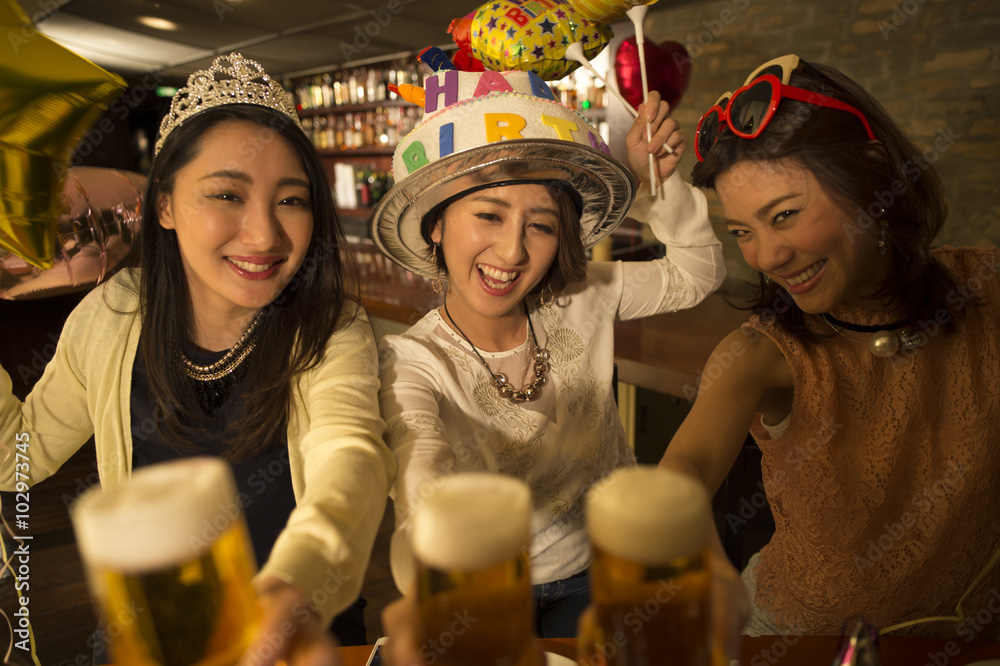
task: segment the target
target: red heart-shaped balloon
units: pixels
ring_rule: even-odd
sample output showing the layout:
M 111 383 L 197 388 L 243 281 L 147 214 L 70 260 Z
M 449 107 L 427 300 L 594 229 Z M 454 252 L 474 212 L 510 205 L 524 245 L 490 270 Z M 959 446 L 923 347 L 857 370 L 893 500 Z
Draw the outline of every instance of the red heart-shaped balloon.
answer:
M 657 90 L 672 109 L 678 104 L 689 83 L 691 70 L 691 60 L 684 46 L 678 42 L 668 41 L 658 45 L 645 40 L 644 45 L 648 90 Z M 615 57 L 615 70 L 619 91 L 635 108 L 643 102 L 643 91 L 638 49 L 634 35 L 622 40 Z

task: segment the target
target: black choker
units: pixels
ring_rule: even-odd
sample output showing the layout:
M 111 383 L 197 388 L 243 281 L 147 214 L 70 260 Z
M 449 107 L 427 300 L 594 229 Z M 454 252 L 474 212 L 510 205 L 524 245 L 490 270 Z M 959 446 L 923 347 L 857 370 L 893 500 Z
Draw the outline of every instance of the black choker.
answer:
M 827 313 L 820 313 L 825 321 L 837 334 L 859 344 L 867 344 L 872 354 L 879 357 L 888 358 L 897 353 L 900 348 L 909 351 L 918 348 L 922 343 L 922 337 L 904 328 L 908 320 L 903 320 L 883 325 L 863 325 L 842 321 Z M 867 342 L 844 335 L 840 329 L 856 332 L 873 334 Z

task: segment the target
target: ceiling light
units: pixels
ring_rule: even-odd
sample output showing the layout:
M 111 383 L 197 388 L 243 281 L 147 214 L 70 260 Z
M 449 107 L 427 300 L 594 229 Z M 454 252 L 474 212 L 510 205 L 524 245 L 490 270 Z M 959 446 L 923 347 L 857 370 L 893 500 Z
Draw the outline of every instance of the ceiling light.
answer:
M 146 16 L 142 16 L 135 19 L 140 23 L 151 28 L 169 31 L 174 31 L 179 29 L 179 26 L 173 22 L 162 18 Z

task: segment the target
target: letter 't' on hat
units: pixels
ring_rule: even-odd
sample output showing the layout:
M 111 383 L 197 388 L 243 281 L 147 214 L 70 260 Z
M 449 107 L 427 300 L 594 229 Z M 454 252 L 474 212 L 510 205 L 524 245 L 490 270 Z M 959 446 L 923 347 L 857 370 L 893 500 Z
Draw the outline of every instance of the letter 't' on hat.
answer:
M 624 218 L 635 197 L 636 180 L 627 167 L 615 160 L 597 130 L 581 115 L 557 102 L 549 86 L 532 72 L 467 72 L 448 68 L 426 78 L 423 91 L 425 112 L 421 123 L 400 142 L 393 156 L 394 187 L 381 199 L 371 218 L 371 235 L 378 248 L 393 261 L 416 274 L 432 277 L 439 271 L 429 258 L 429 248 L 420 231 L 424 215 L 467 191 L 520 182 L 563 181 L 575 192 L 581 205 L 581 238 L 586 249 L 606 237 Z

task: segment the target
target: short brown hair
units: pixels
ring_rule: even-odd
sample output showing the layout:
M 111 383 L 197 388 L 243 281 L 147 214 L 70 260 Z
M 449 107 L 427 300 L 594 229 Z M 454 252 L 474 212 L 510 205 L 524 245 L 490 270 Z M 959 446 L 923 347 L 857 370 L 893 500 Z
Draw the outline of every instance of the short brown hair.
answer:
M 559 223 L 558 236 L 559 242 L 556 257 L 545 276 L 531 292 L 532 296 L 539 296 L 546 287 L 551 288 L 552 292 L 558 294 L 570 283 L 583 280 L 586 274 L 587 259 L 580 234 L 580 205 L 575 191 L 564 181 L 553 180 L 535 184 L 543 184 L 557 205 Z M 434 253 L 434 243 L 431 238 L 431 231 L 449 206 L 456 198 L 436 208 L 423 219 L 421 226 L 422 237 L 428 245 L 427 256 L 429 260 L 434 261 L 440 274 L 447 275 L 447 269 L 442 251 Z M 512 181 L 495 185 L 525 184 L 525 181 Z M 461 195 L 466 196 L 470 192 L 466 192 Z

